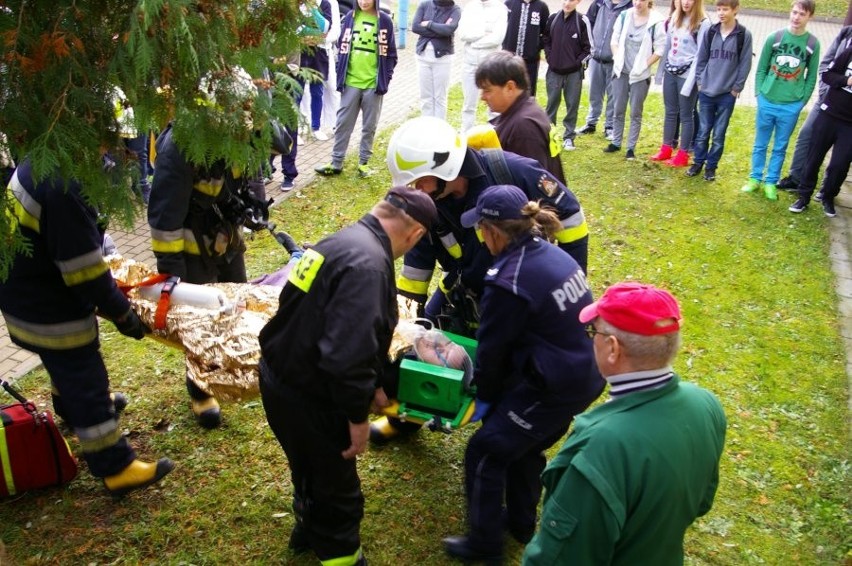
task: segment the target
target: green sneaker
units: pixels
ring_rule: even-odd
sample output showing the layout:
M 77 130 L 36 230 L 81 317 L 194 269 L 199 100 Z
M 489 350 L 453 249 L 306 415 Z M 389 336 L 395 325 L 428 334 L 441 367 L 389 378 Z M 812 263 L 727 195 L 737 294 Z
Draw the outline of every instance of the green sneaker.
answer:
M 372 170 L 365 164 L 360 164 L 357 168 L 357 173 L 358 177 L 362 178 L 366 178 L 372 176 Z
M 774 201 L 778 201 L 777 190 L 777 186 L 773 183 L 767 183 L 763 185 L 764 194 L 767 199 Z
M 342 173 L 342 168 L 336 167 L 331 163 L 327 164 L 318 166 L 314 169 L 316 173 L 325 176 L 329 176 L 338 175 Z
M 758 180 L 750 178 L 745 185 L 740 188 L 742 192 L 750 193 L 756 191 L 760 187 L 760 183 Z

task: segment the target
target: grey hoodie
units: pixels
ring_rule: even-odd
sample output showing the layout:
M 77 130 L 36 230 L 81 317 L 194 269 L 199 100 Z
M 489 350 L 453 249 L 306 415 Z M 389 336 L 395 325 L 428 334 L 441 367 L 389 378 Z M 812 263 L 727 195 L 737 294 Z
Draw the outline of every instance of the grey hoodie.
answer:
M 751 33 L 743 26 L 737 22 L 733 31 L 723 39 L 719 24 L 715 24 L 708 29 L 704 37 L 704 41 L 700 43 L 696 61 L 696 71 L 697 83 L 702 93 L 712 97 L 731 91 L 742 92 L 751 67 L 753 58 Z M 738 34 L 744 34 L 742 40 L 737 39 Z M 741 40 L 742 50 L 737 52 Z
M 588 10 L 587 16 L 592 25 L 592 34 L 593 38 L 591 54 L 592 58 L 602 62 L 612 62 L 613 56 L 610 44 L 616 19 L 621 12 L 632 7 L 632 0 L 622 0 L 615 2 L 611 0 L 596 0 Z

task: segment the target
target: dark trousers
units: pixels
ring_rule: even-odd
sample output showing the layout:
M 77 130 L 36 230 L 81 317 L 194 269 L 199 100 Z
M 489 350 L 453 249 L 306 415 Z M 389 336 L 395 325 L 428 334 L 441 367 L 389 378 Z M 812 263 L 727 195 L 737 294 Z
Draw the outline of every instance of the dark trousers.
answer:
M 360 523 L 364 513 L 364 500 L 356 467 L 356 460 L 344 460 L 340 453 L 350 446 L 348 420 L 343 413 L 331 411 L 307 399 L 297 391 L 289 388 L 280 390 L 269 386 L 263 376 L 269 371 L 261 361 L 260 389 L 263 404 L 270 427 L 285 452 L 290 466 L 293 491 L 293 508 L 296 520 L 296 526 L 321 561 L 355 554 L 360 547 Z
M 83 455 L 92 474 L 98 478 L 117 474 L 136 458 L 136 454 L 125 438 L 120 433 L 113 403 L 110 398 L 107 371 L 99 350 L 99 345 L 96 341 L 86 346 L 65 350 L 42 350 L 38 352 L 45 368 L 58 395 L 54 396 L 55 410 L 76 433 L 83 449 Z
M 824 198 L 832 202 L 839 193 L 843 182 L 847 176 L 852 158 L 852 124 L 837 119 L 829 115 L 824 111 L 820 111 L 814 121 L 808 151 L 808 155 L 798 189 L 799 196 L 810 199 L 815 187 L 820 167 L 829 149 L 833 150 L 832 155 L 826 168 L 823 189 Z
M 735 104 L 736 98 L 729 92 L 714 96 L 708 96 L 700 92 L 698 92 L 698 103 L 699 125 L 695 138 L 694 147 L 694 164 L 706 164 L 708 170 L 716 170 L 723 152 L 726 133 Z
M 544 404 L 543 395 L 522 384 L 508 393 L 490 414 L 481 427 L 470 439 L 465 454 L 465 482 L 471 543 L 476 547 L 484 549 L 502 549 L 504 527 L 520 532 L 533 533 L 536 523 L 536 511 L 542 488 L 540 477 L 546 463 L 544 451 L 554 445 L 566 432 L 574 416 L 584 410 L 593 400 L 575 401 L 567 404 L 551 405 Z
M 537 52 L 535 59 L 524 59 L 530 83 L 530 92 L 531 96 L 535 97 L 540 63 L 540 54 Z

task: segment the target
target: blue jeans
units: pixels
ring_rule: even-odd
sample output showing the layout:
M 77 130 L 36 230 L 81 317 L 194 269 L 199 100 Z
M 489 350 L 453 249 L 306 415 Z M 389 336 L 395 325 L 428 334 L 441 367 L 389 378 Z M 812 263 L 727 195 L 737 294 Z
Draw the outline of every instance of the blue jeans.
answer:
M 726 133 L 735 104 L 736 98 L 729 92 L 714 96 L 710 96 L 699 92 L 698 96 L 699 114 L 699 126 L 694 145 L 694 164 L 706 164 L 708 170 L 716 170 L 723 152 Z M 708 144 L 712 132 L 712 144 L 708 150 Z
M 769 101 L 762 95 L 758 95 L 758 99 L 756 123 L 756 132 L 752 155 L 752 162 L 750 178 L 769 184 L 775 184 L 779 180 L 789 140 L 794 130 L 800 113 L 805 102 L 797 102 L 777 104 Z M 766 154 L 770 139 L 774 132 L 774 140 L 768 167 L 766 165 Z

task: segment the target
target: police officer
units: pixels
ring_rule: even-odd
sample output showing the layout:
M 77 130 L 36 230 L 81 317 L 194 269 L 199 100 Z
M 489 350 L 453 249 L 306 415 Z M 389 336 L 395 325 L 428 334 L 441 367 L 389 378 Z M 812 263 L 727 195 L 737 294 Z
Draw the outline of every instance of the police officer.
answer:
M 434 203 L 423 193 L 407 187 L 394 188 L 359 221 L 310 247 L 291 271 L 281 293 L 279 310 L 261 332 L 260 390 L 268 422 L 286 454 L 292 475 L 294 513 L 297 520 L 288 545 L 295 553 L 313 550 L 323 563 L 344 566 L 366 563 L 361 551 L 359 529 L 364 503 L 354 457 L 365 450 L 369 431 L 368 412 L 388 405 L 379 381 L 398 316 L 393 261 L 405 253 L 429 230 L 437 216 Z
M 478 227 L 494 261 L 484 280 L 474 379 L 477 405 L 472 420 L 483 419 L 483 426 L 470 438 L 465 455 L 465 488 L 468 505 L 469 534 L 444 539 L 447 554 L 463 560 L 498 560 L 502 558 L 504 528 L 523 545 L 530 541 L 535 530 L 537 505 L 541 494 L 540 475 L 545 466 L 544 452 L 565 434 L 574 415 L 581 413 L 602 393 L 603 384 L 595 365 L 593 347 L 577 317 L 581 309 L 593 301 L 583 270 L 571 256 L 547 241 L 563 227 L 556 213 L 529 201 L 526 193 L 512 185 L 496 185 L 481 193 L 474 208 L 462 214 L 461 225 L 468 228 Z
M 15 257 L 7 280 L 0 283 L 0 305 L 12 342 L 39 355 L 53 385 L 55 409 L 76 433 L 91 474 L 104 479 L 106 490 L 117 496 L 149 485 L 161 479 L 173 469 L 173 463 L 164 457 L 155 463 L 139 460 L 118 426 L 116 409 L 110 396 L 107 371 L 99 350 L 98 327 L 95 312 L 111 319 L 121 333 L 136 339 L 143 338 L 148 329 L 131 308 L 129 301 L 118 288 L 102 255 L 103 232 L 99 229 L 97 211 L 82 197 L 80 184 L 49 177 L 36 182 L 29 159 L 17 168 L 7 189 L 14 198 L 15 222 L 31 248 L 29 253 L 18 253 Z
M 461 213 L 474 207 L 478 197 L 489 186 L 508 183 L 520 188 L 530 200 L 539 200 L 554 208 L 562 226 L 554 236 L 560 248 L 569 253 L 585 271 L 587 263 L 588 229 L 582 208 L 574 194 L 536 161 L 497 149 L 475 150 L 469 148 L 465 139 L 457 134 L 447 122 L 433 117 L 419 117 L 404 123 L 393 135 L 388 145 L 387 164 L 395 184 L 412 184 L 435 199 L 439 214 L 439 223 L 404 258 L 403 270 L 397 282 L 400 294 L 421 304 L 425 302 L 430 281 L 437 261 L 445 274 L 425 308 L 425 316 L 437 322 L 442 329 L 469 336 L 475 335 L 479 316 L 478 312 L 485 274 L 492 260 L 475 229 L 460 225 Z M 391 419 L 380 419 L 373 424 L 372 440 L 380 442 L 395 436 L 398 431 L 412 428 Z

